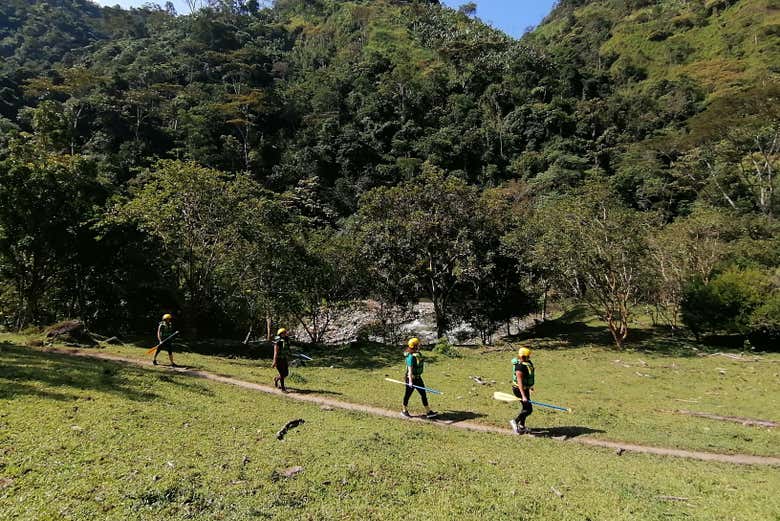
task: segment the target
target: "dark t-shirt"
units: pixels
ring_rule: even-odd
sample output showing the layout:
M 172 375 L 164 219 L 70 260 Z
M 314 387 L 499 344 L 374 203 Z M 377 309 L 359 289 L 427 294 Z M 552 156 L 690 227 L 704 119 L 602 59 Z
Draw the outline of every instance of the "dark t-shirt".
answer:
M 513 373 L 513 385 L 519 388 L 519 384 L 517 380 L 517 371 L 519 371 L 523 378 L 523 388 L 530 388 L 534 383 L 533 365 L 529 362 L 525 363 L 517 359 L 513 359 L 514 370 Z

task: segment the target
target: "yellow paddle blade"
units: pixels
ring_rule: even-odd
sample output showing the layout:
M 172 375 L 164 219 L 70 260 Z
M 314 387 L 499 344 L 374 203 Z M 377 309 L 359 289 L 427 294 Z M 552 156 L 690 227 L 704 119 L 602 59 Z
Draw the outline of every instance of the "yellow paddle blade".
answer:
M 157 345 L 147 350 L 146 354 L 149 355 L 155 352 L 159 347 L 159 345 Z
M 509 402 L 513 402 L 518 401 L 521 399 L 510 394 L 496 391 L 493 395 L 493 398 L 500 401 Z

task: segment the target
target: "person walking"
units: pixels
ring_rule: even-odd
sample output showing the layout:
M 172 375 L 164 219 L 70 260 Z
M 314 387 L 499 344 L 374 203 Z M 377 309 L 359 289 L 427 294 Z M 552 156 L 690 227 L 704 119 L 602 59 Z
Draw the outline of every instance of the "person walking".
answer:
M 429 407 L 426 391 L 422 388 L 426 387 L 422 377 L 424 366 L 424 360 L 419 350 L 419 339 L 415 337 L 409 340 L 405 352 L 406 371 L 405 380 L 407 384 L 403 400 L 403 407 L 401 415 L 405 417 L 410 417 L 408 410 L 408 402 L 415 389 L 419 392 L 423 406 L 426 408 L 426 418 L 435 418 L 438 414 Z
M 272 367 L 277 369 L 279 375 L 274 377 L 274 386 L 281 389 L 285 394 L 287 391 L 284 381 L 289 373 L 289 360 L 292 355 L 290 345 L 289 334 L 285 328 L 279 328 L 273 344 L 274 348 Z
M 174 363 L 172 354 L 174 346 L 173 336 L 175 332 L 172 322 L 172 314 L 167 313 L 162 316 L 162 321 L 159 323 L 157 331 L 157 336 L 159 344 L 155 352 L 153 360 L 153 365 L 158 365 L 157 358 L 158 355 L 162 349 L 167 349 L 171 367 L 180 367 Z
M 535 377 L 535 372 L 533 364 L 530 359 L 531 355 L 531 349 L 524 347 L 518 350 L 518 358 L 512 358 L 513 370 L 513 383 L 512 388 L 514 396 L 521 398 L 521 408 L 517 417 L 511 420 L 510 424 L 513 430 L 517 434 L 523 434 L 531 432 L 525 425 L 526 419 L 533 411 L 531 400 L 531 393 L 533 389 Z

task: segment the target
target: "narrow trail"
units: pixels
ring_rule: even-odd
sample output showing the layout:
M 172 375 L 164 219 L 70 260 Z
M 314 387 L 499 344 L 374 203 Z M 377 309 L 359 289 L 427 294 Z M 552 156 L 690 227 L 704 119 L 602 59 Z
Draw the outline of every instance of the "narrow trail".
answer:
M 667 456 L 706 461 L 746 465 L 759 465 L 780 466 L 780 457 L 762 456 L 742 454 L 727 454 L 667 448 L 613 441 L 602 440 L 585 436 L 578 436 L 562 440 L 561 443 L 575 443 L 588 446 L 614 449 L 620 453 L 629 452 Z M 351 403 L 316 395 L 284 393 L 273 387 L 246 381 L 201 370 L 189 369 L 185 367 L 175 368 L 167 366 L 157 366 L 166 370 L 185 375 L 274 395 L 294 400 L 345 410 L 360 412 L 400 420 L 398 411 L 360 404 Z M 400 421 L 417 421 L 440 427 L 508 435 L 513 434 L 509 429 L 463 420 L 439 420 L 433 421 L 420 418 L 411 418 Z M 127 364 L 153 367 L 151 362 L 113 354 L 90 352 L 76 349 L 47 348 L 43 352 L 86 358 L 91 358 Z

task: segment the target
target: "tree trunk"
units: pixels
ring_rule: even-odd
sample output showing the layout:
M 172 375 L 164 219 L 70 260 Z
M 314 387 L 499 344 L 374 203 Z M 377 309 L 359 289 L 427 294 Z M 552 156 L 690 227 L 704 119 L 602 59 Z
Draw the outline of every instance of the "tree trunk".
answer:
M 615 323 L 611 319 L 608 323 L 608 327 L 618 350 L 622 350 L 622 341 L 616 327 Z
M 443 338 L 445 335 L 447 330 L 446 317 L 446 313 L 444 309 L 444 304 L 437 299 L 433 299 L 436 322 L 437 332 L 437 338 Z

